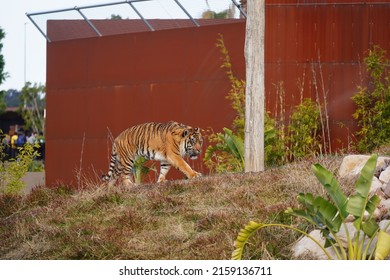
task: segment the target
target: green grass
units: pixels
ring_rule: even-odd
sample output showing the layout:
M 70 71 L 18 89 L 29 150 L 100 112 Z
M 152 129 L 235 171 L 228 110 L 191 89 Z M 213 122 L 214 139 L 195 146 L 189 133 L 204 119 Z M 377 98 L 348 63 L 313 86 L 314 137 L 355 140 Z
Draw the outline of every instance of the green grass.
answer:
M 316 194 L 323 194 L 322 189 L 311 171 L 311 164 L 319 162 L 327 168 L 336 172 L 341 162 L 342 157 L 327 157 L 293 163 L 280 168 L 270 169 L 262 173 L 214 175 L 192 180 L 172 181 L 162 184 L 145 184 L 126 189 L 89 183 L 82 191 L 73 190 L 65 186 L 54 188 L 38 188 L 28 195 L 0 195 L 0 259 L 230 259 L 234 241 L 240 229 L 250 220 L 296 224 L 305 229 L 306 225 L 283 213 L 286 208 L 297 206 L 295 198 L 299 192 L 310 192 Z M 300 237 L 291 231 L 276 229 L 269 229 L 257 234 L 251 241 L 245 252 L 244 259 L 291 259 L 289 247 Z

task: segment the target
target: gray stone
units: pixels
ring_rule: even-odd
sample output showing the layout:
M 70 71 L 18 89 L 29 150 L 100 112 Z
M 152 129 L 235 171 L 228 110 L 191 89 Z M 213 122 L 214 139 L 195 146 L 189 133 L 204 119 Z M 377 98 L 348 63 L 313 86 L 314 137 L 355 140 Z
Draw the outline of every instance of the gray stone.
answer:
M 379 221 L 379 226 L 382 230 L 386 229 L 384 228 L 387 227 L 386 232 L 390 234 L 390 224 L 389 226 L 390 220 L 388 219 L 384 220 L 383 219 L 380 223 Z
M 390 198 L 390 182 L 386 183 L 388 184 L 384 184 L 382 189 L 384 194 L 385 194 L 386 197 L 387 195 L 387 198 Z
M 319 260 L 327 260 L 328 258 L 322 249 L 313 241 L 309 237 L 305 236 L 296 242 L 292 248 L 293 257 L 297 259 L 302 258 L 307 258 Z M 320 230 L 315 230 L 310 233 L 311 238 L 312 237 L 322 245 L 325 243 L 325 239 L 321 235 Z M 326 248 L 325 250 L 331 255 L 332 259 L 337 259 L 337 256 L 332 248 Z
M 340 177 L 345 178 L 355 177 L 359 174 L 366 163 L 370 156 L 368 155 L 349 155 L 345 157 L 344 158 L 340 166 L 339 173 Z M 377 170 L 381 170 L 387 167 L 387 165 L 386 161 L 390 161 L 390 157 L 378 157 L 377 164 Z
M 377 191 L 382 189 L 383 184 L 378 178 L 374 177 L 373 176 L 373 180 L 370 188 L 370 195 L 372 195 L 376 193 L 377 193 Z
M 381 173 L 379 177 L 379 180 L 386 184 L 390 182 L 390 166 L 388 167 L 383 171 Z

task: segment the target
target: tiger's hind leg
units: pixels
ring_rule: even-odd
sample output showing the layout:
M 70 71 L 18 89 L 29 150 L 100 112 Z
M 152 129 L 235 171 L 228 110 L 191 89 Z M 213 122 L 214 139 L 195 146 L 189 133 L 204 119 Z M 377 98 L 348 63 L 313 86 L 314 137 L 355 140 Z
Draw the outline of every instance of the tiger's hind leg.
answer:
M 125 187 L 130 187 L 136 184 L 134 182 L 132 179 L 133 175 L 134 161 L 130 159 L 128 162 L 126 162 L 121 171 L 122 175 L 122 181 Z
M 127 187 L 131 187 L 135 185 L 131 177 L 131 176 L 123 174 L 120 176 L 121 182 L 121 183 L 124 187 L 129 188 Z
M 157 181 L 158 183 L 166 181 L 166 175 L 170 169 L 172 165 L 169 163 L 165 161 L 162 161 L 160 165 L 160 173 Z

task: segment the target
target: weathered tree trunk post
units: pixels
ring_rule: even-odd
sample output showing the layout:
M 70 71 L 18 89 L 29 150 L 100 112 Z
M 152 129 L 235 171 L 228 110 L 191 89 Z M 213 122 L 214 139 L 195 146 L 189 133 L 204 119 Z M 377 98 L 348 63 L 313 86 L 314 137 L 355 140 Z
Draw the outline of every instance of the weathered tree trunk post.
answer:
M 245 131 L 245 172 L 255 172 L 264 171 L 264 45 L 265 23 L 265 0 L 247 0 L 247 17 L 246 26 L 245 49 L 246 73 L 246 94 Z

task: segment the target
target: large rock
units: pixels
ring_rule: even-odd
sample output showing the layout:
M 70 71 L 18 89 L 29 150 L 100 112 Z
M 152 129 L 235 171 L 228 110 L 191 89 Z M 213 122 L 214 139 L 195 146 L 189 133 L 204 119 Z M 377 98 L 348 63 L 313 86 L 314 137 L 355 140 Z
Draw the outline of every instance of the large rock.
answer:
M 383 230 L 387 227 L 386 232 L 390 234 L 390 226 L 387 226 L 390 224 L 390 220 L 386 219 L 387 220 L 383 220 L 379 223 L 379 227 Z
M 296 258 L 306 258 L 319 260 L 323 260 L 328 259 L 327 255 L 324 252 L 317 244 L 308 237 L 304 236 L 292 247 L 293 257 Z M 322 245 L 326 244 L 325 243 L 325 239 L 321 234 L 320 230 L 313 230 L 309 235 L 316 240 Z M 337 234 L 343 245 L 343 246 L 347 246 L 348 239 L 347 238 L 345 227 L 341 226 L 340 230 Z M 346 223 L 347 229 L 348 227 L 349 236 L 354 236 L 356 231 L 356 230 L 352 223 Z M 325 248 L 330 255 L 333 259 L 337 259 L 337 256 L 332 247 Z
M 386 183 L 388 184 L 384 184 L 382 189 L 384 194 L 388 197 L 386 198 L 390 198 L 390 182 Z
M 373 177 L 373 179 L 370 189 L 370 195 L 372 195 L 376 193 L 380 190 L 382 190 L 383 183 L 376 177 Z
M 380 173 L 379 180 L 383 182 L 384 183 L 389 183 L 390 181 L 390 166 L 388 166 L 385 170 Z
M 313 241 L 309 237 L 305 236 L 296 242 L 292 248 L 293 256 L 296 259 L 300 259 L 304 258 L 304 259 L 327 260 L 328 258 L 322 249 Z M 313 230 L 309 235 L 316 240 L 322 245 L 325 243 L 325 239 L 322 236 L 320 230 Z M 331 255 L 332 259 L 337 259 L 337 256 L 332 248 L 326 248 L 326 251 Z
M 339 172 L 340 177 L 345 178 L 352 178 L 358 176 L 366 163 L 370 156 L 368 155 L 349 155 L 345 157 L 344 158 L 340 167 Z M 383 170 L 390 161 L 390 157 L 378 157 L 377 164 L 377 170 Z
M 380 206 L 386 209 L 387 209 L 388 213 L 387 211 L 387 214 L 390 214 L 389 211 L 390 213 L 390 199 L 385 199 L 387 200 L 382 199 L 379 205 Z

